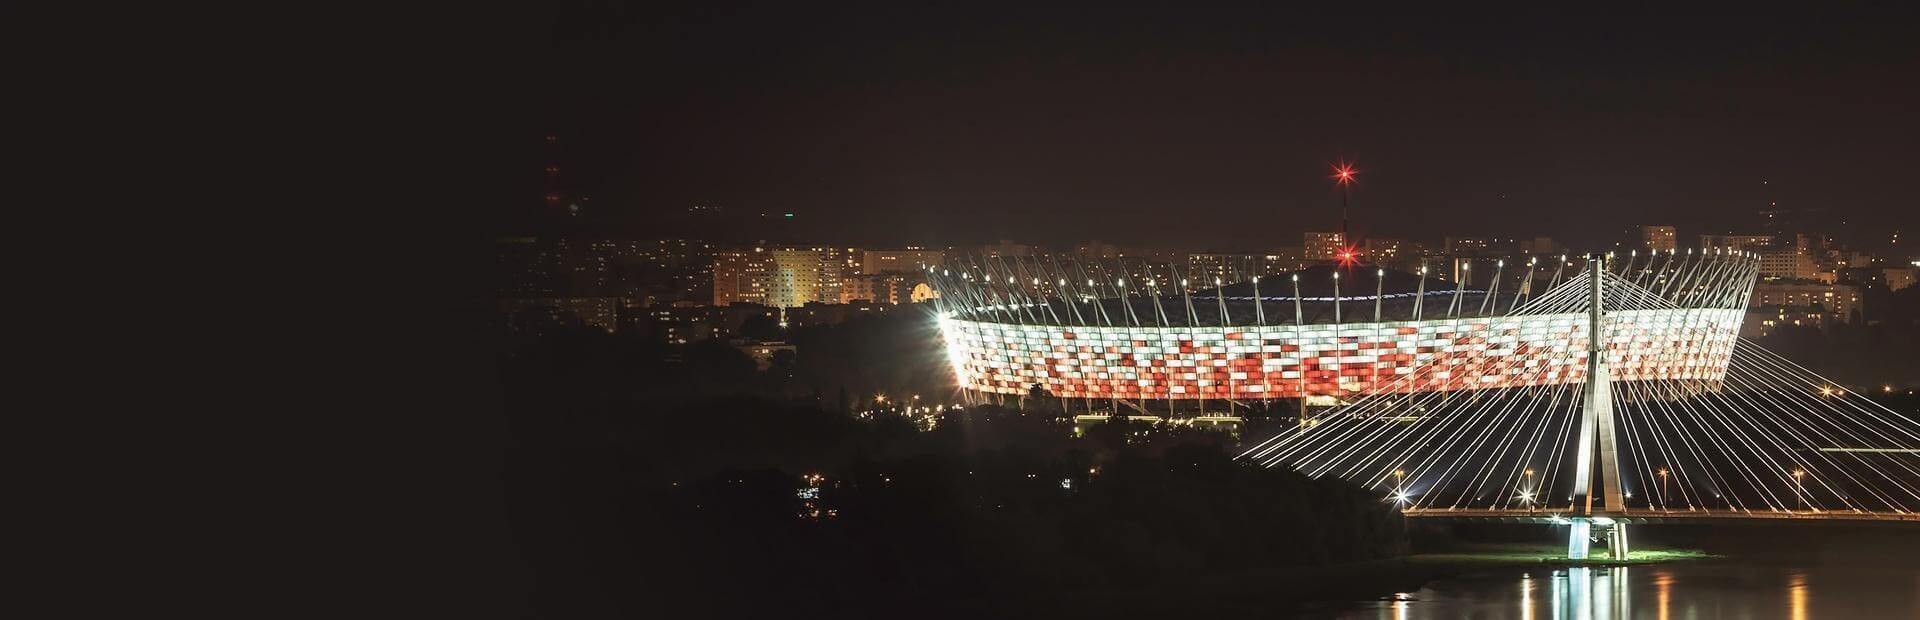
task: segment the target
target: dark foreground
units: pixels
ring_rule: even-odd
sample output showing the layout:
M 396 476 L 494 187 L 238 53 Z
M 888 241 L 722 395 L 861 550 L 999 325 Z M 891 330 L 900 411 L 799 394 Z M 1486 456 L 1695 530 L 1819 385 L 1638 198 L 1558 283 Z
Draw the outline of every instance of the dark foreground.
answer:
M 1259 469 L 1232 459 L 1238 440 L 1207 429 L 1111 423 L 1081 428 L 1044 393 L 998 406 L 956 407 L 941 393 L 938 355 L 907 365 L 895 349 L 931 350 L 879 321 L 838 326 L 833 334 L 793 334 L 822 355 L 776 359 L 765 369 L 727 345 L 688 346 L 669 364 L 658 347 L 587 329 L 546 335 L 504 357 L 504 394 L 515 443 L 504 464 L 516 542 L 533 580 L 529 617 L 1223 617 L 1341 614 L 1386 599 L 1404 599 L 1464 579 L 1539 579 L 1566 565 L 1549 560 L 1565 533 L 1545 528 L 1407 528 L 1382 494 L 1337 480 L 1312 480 L 1291 471 Z M 1655 526 L 1635 532 L 1637 549 L 1699 550 L 1743 563 L 1777 559 L 1789 566 L 1853 566 L 1871 557 L 1920 558 L 1896 545 L 1906 527 L 1851 534 L 1807 524 L 1740 527 Z M 1280 422 L 1249 413 L 1248 436 Z
M 1230 575 L 1217 575 L 1160 584 L 1145 590 L 1080 592 L 1062 598 L 1062 607 L 1048 612 L 1071 617 L 1117 617 L 1130 618 L 1203 616 L 1213 618 L 1270 618 L 1366 607 L 1365 602 L 1395 600 L 1432 582 L 1469 576 L 1543 573 L 1577 567 L 1641 566 L 1708 560 L 1714 557 L 1698 550 L 1650 549 L 1635 552 L 1633 559 L 1623 562 L 1604 561 L 1574 562 L 1557 557 L 1554 545 L 1478 543 L 1401 558 L 1318 567 L 1256 570 Z
M 1323 618 L 1522 618 L 1760 618 L 1920 618 L 1920 540 L 1910 528 L 1891 525 L 1725 524 L 1716 526 L 1647 526 L 1636 534 L 1651 545 L 1684 545 L 1694 558 L 1623 565 L 1571 566 L 1563 561 L 1528 565 L 1517 558 L 1488 557 L 1482 566 L 1452 560 L 1470 549 L 1493 550 L 1486 542 L 1455 542 L 1446 553 L 1418 554 L 1411 563 L 1441 559 L 1444 569 L 1419 586 L 1338 598 L 1322 597 L 1284 607 L 1276 616 Z M 1538 535 L 1519 527 L 1473 529 L 1463 525 L 1459 538 L 1469 540 Z
M 1125 591 L 1084 591 L 1064 595 L 1046 613 L 1072 617 L 1134 618 L 1209 617 L 1412 618 L 1507 617 L 1564 618 L 1687 617 L 1920 618 L 1920 537 L 1909 529 L 1895 526 L 1726 525 L 1649 526 L 1635 533 L 1644 541 L 1629 562 L 1572 562 L 1560 558 L 1559 531 L 1544 527 L 1467 525 L 1419 529 L 1415 553 L 1405 558 L 1316 567 L 1263 570 L 1170 581 L 1145 589 Z

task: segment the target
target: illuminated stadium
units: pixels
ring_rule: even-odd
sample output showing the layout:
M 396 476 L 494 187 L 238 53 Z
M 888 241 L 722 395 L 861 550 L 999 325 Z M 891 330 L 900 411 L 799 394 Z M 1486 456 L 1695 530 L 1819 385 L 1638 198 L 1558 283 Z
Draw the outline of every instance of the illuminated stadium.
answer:
M 1759 263 L 1751 254 L 1709 250 L 1612 257 L 1518 257 L 1506 259 L 1432 259 L 1410 271 L 1358 265 L 1325 265 L 1287 273 L 1257 268 L 1200 271 L 1176 263 L 1061 257 L 955 257 L 928 272 L 939 293 L 939 325 L 960 389 L 975 395 L 1027 395 L 1037 388 L 1062 399 L 1108 400 L 1146 411 L 1149 402 L 1168 408 L 1178 401 L 1220 399 L 1233 403 L 1323 397 L 1338 401 L 1369 394 L 1433 392 L 1577 383 L 1585 380 L 1590 301 L 1596 278 L 1605 280 L 1605 338 L 1613 381 L 1670 380 L 1711 387 L 1723 380 Z

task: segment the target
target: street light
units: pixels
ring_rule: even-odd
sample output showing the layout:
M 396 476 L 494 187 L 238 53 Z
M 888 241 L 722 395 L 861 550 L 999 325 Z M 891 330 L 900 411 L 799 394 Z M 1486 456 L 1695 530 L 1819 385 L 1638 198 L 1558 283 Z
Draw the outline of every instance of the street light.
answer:
M 1662 468 L 1656 472 L 1660 477 L 1662 481 L 1660 499 L 1663 509 L 1667 508 L 1667 499 L 1668 492 L 1667 488 L 1669 473 L 1668 469 Z
M 1796 487 L 1796 501 L 1799 508 L 1803 510 L 1805 506 L 1804 497 L 1804 487 L 1802 480 L 1805 472 L 1801 470 L 1796 470 L 1791 473 L 1795 479 Z

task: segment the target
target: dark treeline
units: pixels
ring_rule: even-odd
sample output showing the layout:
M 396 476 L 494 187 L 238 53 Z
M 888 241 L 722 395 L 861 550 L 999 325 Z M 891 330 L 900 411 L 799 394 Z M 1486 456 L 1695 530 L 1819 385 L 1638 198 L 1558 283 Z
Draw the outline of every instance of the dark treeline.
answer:
M 1884 285 L 1862 286 L 1862 311 L 1855 312 L 1851 322 L 1812 327 L 1780 326 L 1768 336 L 1755 340 L 1759 344 L 1831 379 L 1865 393 L 1883 386 L 1891 386 L 1901 391 L 1920 388 L 1920 335 L 1920 286 L 1911 286 L 1898 291 L 1888 291 Z
M 952 390 L 938 349 L 920 349 L 910 321 L 875 318 L 793 336 L 800 353 L 759 372 L 743 354 L 722 344 L 672 349 L 591 329 L 549 329 L 503 356 L 504 387 L 515 443 L 506 465 L 516 541 L 534 572 L 536 605 L 545 616 L 689 614 L 693 617 L 1005 616 L 1070 610 L 1064 598 L 1189 583 L 1203 590 L 1205 577 L 1277 567 L 1321 565 L 1396 556 L 1406 552 L 1401 520 L 1379 496 L 1339 480 L 1309 480 L 1291 471 L 1258 469 L 1232 461 L 1230 438 L 1210 432 L 1111 424 L 1093 427 L 1079 439 L 1057 408 L 1012 409 L 987 406 L 941 412 L 933 421 L 868 410 L 872 391 Z M 806 361 L 821 350 L 833 351 L 831 360 Z
M 509 371 L 532 369 L 571 371 L 573 386 L 632 401 L 674 403 L 751 393 L 784 402 L 806 402 L 828 410 L 845 411 L 871 403 L 878 394 L 902 399 L 921 394 L 927 402 L 958 402 L 941 338 L 930 315 L 919 307 L 898 313 L 857 318 L 840 323 L 782 329 L 771 319 L 757 317 L 741 327 L 742 335 L 758 340 L 785 341 L 794 344 L 798 353 L 780 352 L 773 356 L 770 368 L 760 372 L 751 358 L 725 341 L 706 339 L 683 345 L 668 344 L 643 330 L 624 330 L 613 334 L 584 325 L 569 315 L 562 323 L 546 323 L 539 313 L 521 314 L 503 342 Z

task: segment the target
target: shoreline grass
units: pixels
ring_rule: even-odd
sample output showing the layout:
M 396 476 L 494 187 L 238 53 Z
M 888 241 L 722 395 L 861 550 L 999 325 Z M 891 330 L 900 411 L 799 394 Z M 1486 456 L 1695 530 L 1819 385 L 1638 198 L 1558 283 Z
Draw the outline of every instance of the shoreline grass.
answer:
M 1626 561 L 1598 558 L 1581 561 L 1566 559 L 1564 546 L 1528 544 L 1465 544 L 1399 558 L 1315 567 L 1286 567 L 1207 576 L 1135 590 L 1072 593 L 1054 601 L 1062 605 L 1061 611 L 1077 617 L 1165 617 L 1166 613 L 1187 616 L 1203 613 L 1209 617 L 1272 617 L 1277 610 L 1303 605 L 1376 600 L 1419 589 L 1432 581 L 1489 572 L 1655 564 L 1720 558 L 1700 550 L 1653 546 L 1632 552 Z
M 1637 565 L 1679 561 L 1710 559 L 1719 557 L 1701 550 L 1657 547 L 1632 550 L 1626 560 L 1616 560 L 1606 556 L 1606 549 L 1596 549 L 1593 557 L 1583 560 L 1573 560 L 1565 557 L 1565 547 L 1554 545 L 1515 544 L 1479 544 L 1475 545 L 1460 545 L 1447 549 L 1410 555 L 1407 559 L 1411 563 L 1441 566 L 1456 565 L 1464 567 L 1495 566 L 1539 566 L 1556 567 Z

